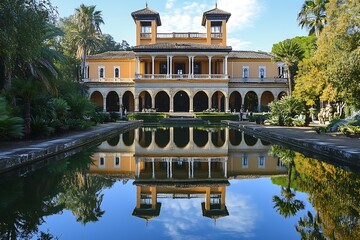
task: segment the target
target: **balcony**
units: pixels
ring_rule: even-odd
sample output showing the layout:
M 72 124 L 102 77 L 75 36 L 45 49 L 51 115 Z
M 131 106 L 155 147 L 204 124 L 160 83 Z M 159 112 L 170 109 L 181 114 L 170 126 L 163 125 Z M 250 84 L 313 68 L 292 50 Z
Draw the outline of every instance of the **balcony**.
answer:
M 230 83 L 274 83 L 285 84 L 288 82 L 287 78 L 230 78 Z
M 173 80 L 183 79 L 190 80 L 188 79 L 194 80 L 213 79 L 217 79 L 221 80 L 228 79 L 228 75 L 224 74 L 193 74 L 195 75 L 187 74 L 141 74 L 136 74 L 135 77 L 135 79 L 143 80 L 146 79 L 175 79 Z
M 169 39 L 180 38 L 191 39 L 195 39 L 206 38 L 207 37 L 206 33 L 188 32 L 176 32 L 172 33 L 157 33 L 157 38 L 160 39 Z
M 87 83 L 105 83 L 109 82 L 114 83 L 126 83 L 133 82 L 133 79 L 131 78 L 86 78 L 82 80 L 84 81 L 82 82 Z

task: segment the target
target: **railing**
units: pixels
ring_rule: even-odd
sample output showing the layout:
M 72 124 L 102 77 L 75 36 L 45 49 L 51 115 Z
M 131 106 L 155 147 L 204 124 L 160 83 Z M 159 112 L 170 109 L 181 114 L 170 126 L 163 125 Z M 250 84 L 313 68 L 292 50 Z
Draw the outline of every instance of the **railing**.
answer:
M 87 79 L 83 79 L 83 82 L 112 82 L 133 82 L 133 79 L 131 78 L 85 78 Z
M 193 74 L 195 75 L 187 74 L 142 74 L 136 74 L 135 77 L 135 79 L 228 79 L 228 75 L 224 74 Z
M 199 33 L 185 32 L 183 33 L 179 32 L 175 32 L 173 33 L 157 33 L 157 38 L 166 38 L 164 39 L 173 38 L 205 38 L 207 37 L 206 33 Z
M 211 38 L 222 38 L 222 33 L 211 33 Z
M 286 78 L 231 78 L 230 76 L 230 82 L 233 83 L 283 83 L 283 84 L 288 82 Z
M 152 38 L 152 34 L 150 33 L 140 33 L 140 38 L 144 39 L 144 38 L 148 39 L 149 37 L 151 39 Z

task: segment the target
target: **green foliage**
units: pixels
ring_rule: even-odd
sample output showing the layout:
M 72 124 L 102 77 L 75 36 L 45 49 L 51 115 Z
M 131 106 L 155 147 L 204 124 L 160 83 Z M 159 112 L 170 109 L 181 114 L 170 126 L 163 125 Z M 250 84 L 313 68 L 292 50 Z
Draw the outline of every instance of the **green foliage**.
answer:
M 339 126 L 339 131 L 346 135 L 347 136 L 355 136 L 360 135 L 360 126 L 346 125 L 348 126 Z
M 10 117 L 7 110 L 6 102 L 4 98 L 0 97 L 0 139 L 16 138 L 20 138 L 24 136 L 23 128 L 23 119 L 18 117 Z
M 74 92 L 76 93 L 71 93 L 67 95 L 64 97 L 68 104 L 70 108 L 69 114 L 69 118 L 76 119 L 87 119 L 95 115 L 95 106 L 89 99 L 84 96 L 80 95 L 81 94 Z
M 54 133 L 55 131 L 54 127 L 51 126 L 49 122 L 45 119 L 39 116 L 34 116 L 36 117 L 32 117 L 31 122 L 31 132 L 32 136 L 48 136 Z
M 54 114 L 54 118 L 57 119 L 61 122 L 63 122 L 68 113 L 70 109 L 70 108 L 68 105 L 67 101 L 61 98 L 54 98 L 50 100 L 50 104 L 49 104 L 52 108 Z
M 299 24 L 302 28 L 306 27 L 309 31 L 309 35 L 316 34 L 314 35 L 319 36 L 321 32 L 326 25 L 327 24 L 326 11 L 326 3 L 328 3 L 328 0 L 306 0 L 303 5 L 300 12 L 299 11 L 298 18 Z
M 157 123 L 164 119 L 165 118 L 169 116 L 167 114 L 159 113 L 132 113 L 127 115 L 129 121 L 130 120 L 142 120 L 145 122 L 150 122 Z
M 219 113 L 196 113 L 196 118 L 200 118 L 205 121 L 209 121 L 211 123 L 219 123 L 223 120 L 239 121 L 239 117 L 237 114 Z
M 265 122 L 275 125 L 285 126 L 292 126 L 294 125 L 293 120 L 294 122 L 293 118 L 298 115 L 305 113 L 305 109 L 304 105 L 295 98 L 290 96 L 286 96 L 279 100 L 276 100 L 269 104 L 271 110 L 269 115 L 269 119 Z M 299 119 L 295 122 L 297 123 L 301 122 L 302 118 L 297 118 Z

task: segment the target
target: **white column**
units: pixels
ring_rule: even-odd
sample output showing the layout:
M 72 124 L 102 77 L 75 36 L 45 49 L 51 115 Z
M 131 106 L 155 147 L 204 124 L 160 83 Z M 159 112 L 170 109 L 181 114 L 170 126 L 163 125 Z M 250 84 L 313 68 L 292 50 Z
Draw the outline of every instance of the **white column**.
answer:
M 191 158 L 188 158 L 188 177 L 190 180 L 191 176 Z
M 151 108 L 155 108 L 155 96 L 151 96 L 152 98 Z
M 192 63 L 192 56 L 188 56 L 189 63 L 189 67 L 188 70 L 189 68 L 188 74 L 188 78 L 191 78 L 191 71 L 192 67 L 190 66 L 192 66 L 191 61 Z
M 173 61 L 173 56 L 170 56 L 170 78 L 172 78 L 172 73 L 173 75 L 172 70 L 172 66 L 173 64 L 172 59 Z
M 192 61 L 191 66 L 192 64 L 191 71 L 192 78 L 194 78 L 194 58 L 196 57 L 192 56 Z
M 106 112 L 106 97 L 107 96 L 103 97 L 103 112 Z
M 212 96 L 209 97 L 208 95 L 208 108 L 210 109 L 212 108 L 211 104 L 212 106 Z
M 227 158 L 224 163 L 224 177 L 227 178 Z
M 135 96 L 134 103 L 135 101 L 135 112 L 138 112 L 139 110 L 139 96 Z
M 212 60 L 211 62 L 212 59 L 212 56 L 208 56 L 209 64 L 209 69 L 208 67 L 209 74 L 209 78 L 211 78 L 211 70 L 212 72 L 211 65 Z
M 154 66 L 155 56 L 152 56 L 152 78 L 154 78 Z
M 194 161 L 195 160 L 191 159 L 191 177 L 194 178 Z
M 154 162 L 154 158 L 152 158 L 152 177 L 154 180 L 155 176 L 155 169 Z
M 262 96 L 258 97 L 258 112 L 262 111 L 261 110 L 261 97 Z
M 192 114 L 193 110 L 193 96 L 189 96 L 189 106 L 190 104 L 189 108 L 189 112 L 191 112 Z
M 227 59 L 228 61 L 228 56 L 225 56 L 224 63 L 225 67 L 224 65 L 224 74 L 227 75 L 228 75 L 228 63 Z
M 173 174 L 172 171 L 172 158 L 170 158 L 170 177 L 171 179 Z
M 174 103 L 173 96 L 170 96 L 170 107 L 169 112 L 174 112 Z
M 169 56 L 167 56 L 167 66 L 166 70 L 167 68 L 167 74 L 166 72 L 168 78 L 169 73 Z
M 211 158 L 208 158 L 208 178 L 211 178 Z
M 226 96 L 225 99 L 225 112 L 228 113 L 230 112 L 229 107 L 229 97 Z
M 138 179 L 140 174 L 140 168 L 139 161 L 140 160 L 136 159 L 136 175 Z

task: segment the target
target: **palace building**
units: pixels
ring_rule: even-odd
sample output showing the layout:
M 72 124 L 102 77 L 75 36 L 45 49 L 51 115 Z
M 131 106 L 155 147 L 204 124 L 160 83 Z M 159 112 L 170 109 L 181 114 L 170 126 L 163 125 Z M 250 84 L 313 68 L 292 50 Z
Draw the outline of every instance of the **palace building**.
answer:
M 88 56 L 86 62 L 86 75 L 82 82 L 89 88 L 89 97 L 107 112 L 117 112 L 124 108 L 129 112 L 138 112 L 150 110 L 160 112 L 201 112 L 208 109 L 214 109 L 220 112 L 238 111 L 242 108 L 249 111 L 264 111 L 270 102 L 287 94 L 288 83 L 282 63 L 275 63 L 271 61 L 272 55 L 266 52 L 250 51 L 233 51 L 231 46 L 227 46 L 227 23 L 232 14 L 216 7 L 211 10 L 204 12 L 201 23 L 204 28 L 204 33 L 192 32 L 182 32 L 162 33 L 158 32 L 158 27 L 162 24 L 160 14 L 146 6 L 146 8 L 131 13 L 136 27 L 136 46 L 130 51 L 107 52 L 95 55 Z

